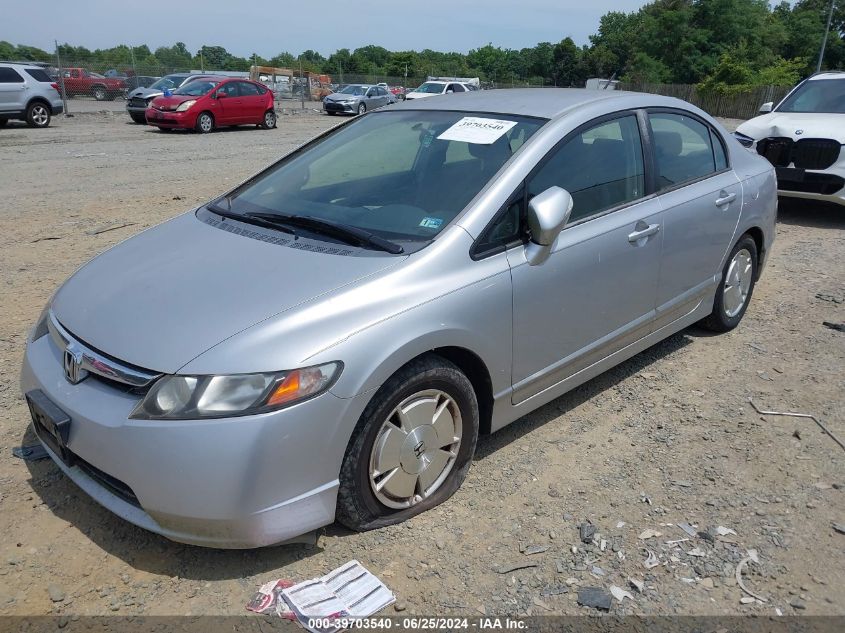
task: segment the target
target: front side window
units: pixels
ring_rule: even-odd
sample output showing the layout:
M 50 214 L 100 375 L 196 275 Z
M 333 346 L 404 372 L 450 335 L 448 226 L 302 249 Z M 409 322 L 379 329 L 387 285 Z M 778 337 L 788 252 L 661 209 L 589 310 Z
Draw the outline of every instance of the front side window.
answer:
M 158 89 L 162 90 L 175 88 L 187 79 L 186 77 L 175 75 L 167 75 L 154 82 L 150 87 L 152 89 Z
M 427 82 L 417 88 L 415 92 L 430 94 L 440 94 L 444 92 L 444 84 Z
M 568 191 L 574 200 L 570 222 L 578 221 L 624 203 L 638 199 L 644 195 L 644 177 L 642 145 L 636 116 L 630 115 L 600 123 L 577 134 L 552 151 L 547 161 L 531 179 L 528 188 L 529 198 L 539 194 L 552 186 L 558 186 Z
M 355 227 L 394 241 L 406 241 L 406 251 L 414 249 L 414 242 L 421 247 L 454 219 L 512 155 L 511 137 L 524 141 L 538 130 L 546 120 L 498 114 L 495 119 L 511 122 L 493 142 L 483 143 L 455 140 L 456 124 L 468 117 L 494 119 L 482 113 L 408 110 L 376 113 L 344 125 L 323 139 L 275 166 L 260 177 L 238 189 L 225 200 L 215 204 L 233 212 L 307 216 Z M 448 130 L 447 139 L 438 138 Z
M 784 100 L 777 108 L 777 112 L 810 113 L 845 113 L 845 81 L 838 79 L 813 79 L 805 82 Z
M 357 85 L 351 85 L 346 87 L 339 91 L 340 94 L 343 94 L 355 96 L 362 96 L 365 94 L 366 88 L 365 86 Z
M 654 154 L 656 163 L 658 189 L 666 189 L 682 183 L 704 177 L 716 171 L 715 160 L 708 127 L 696 119 L 685 115 L 669 113 L 650 113 L 649 118 L 653 133 Z

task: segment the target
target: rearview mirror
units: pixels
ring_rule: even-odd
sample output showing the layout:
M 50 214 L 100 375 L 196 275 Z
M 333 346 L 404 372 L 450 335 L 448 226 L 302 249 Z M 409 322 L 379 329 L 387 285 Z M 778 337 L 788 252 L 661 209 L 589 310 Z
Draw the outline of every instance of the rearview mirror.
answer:
M 553 243 L 569 219 L 573 206 L 573 201 L 570 193 L 561 187 L 552 186 L 538 195 L 534 196 L 528 204 L 527 221 L 531 240 L 526 249 L 526 254 L 529 264 L 534 265 L 541 263 L 548 257 Z
M 770 113 L 773 109 L 773 102 L 766 102 L 761 105 L 758 112 L 761 114 Z

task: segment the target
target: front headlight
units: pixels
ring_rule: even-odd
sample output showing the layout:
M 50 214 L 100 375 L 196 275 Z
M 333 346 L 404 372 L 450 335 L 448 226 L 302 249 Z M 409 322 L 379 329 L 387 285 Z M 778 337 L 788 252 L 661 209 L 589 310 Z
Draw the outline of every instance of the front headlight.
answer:
M 176 112 L 182 112 L 186 111 L 196 103 L 196 100 L 190 100 L 183 102 L 176 108 Z
M 737 131 L 734 131 L 733 135 L 740 143 L 743 147 L 747 148 L 751 148 L 755 142 L 753 138 L 750 137 Z
M 339 361 L 326 364 L 283 372 L 214 376 L 188 376 L 170 375 L 162 377 L 155 383 L 129 416 L 134 419 L 169 420 L 232 417 L 267 412 L 288 406 L 316 396 L 328 390 L 339 376 L 342 366 Z

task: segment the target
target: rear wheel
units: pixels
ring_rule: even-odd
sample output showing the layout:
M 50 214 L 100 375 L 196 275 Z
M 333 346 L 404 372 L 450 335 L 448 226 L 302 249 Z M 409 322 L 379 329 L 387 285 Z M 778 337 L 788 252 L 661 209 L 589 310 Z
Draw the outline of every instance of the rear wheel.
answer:
M 197 118 L 195 126 L 196 131 L 202 133 L 206 133 L 211 132 L 214 128 L 214 119 L 210 112 L 202 112 Z
M 264 113 L 263 121 L 260 125 L 265 129 L 272 129 L 276 127 L 276 115 L 273 110 L 269 110 Z
M 49 126 L 51 118 L 50 108 L 45 104 L 41 102 L 34 102 L 28 106 L 26 114 L 26 121 L 28 125 L 32 127 L 43 128 Z
M 95 86 L 92 90 L 92 94 L 94 98 L 98 101 L 104 101 L 108 99 L 108 94 L 104 86 Z
M 753 238 L 746 234 L 737 243 L 732 250 L 725 265 L 720 283 L 716 293 L 713 309 L 710 315 L 700 322 L 704 328 L 717 332 L 726 332 L 735 328 L 742 319 L 750 301 L 753 291 L 757 274 L 758 256 L 756 244 Z
M 397 372 L 379 390 L 362 415 L 350 441 L 341 469 L 337 513 L 338 520 L 351 529 L 366 530 L 400 522 L 442 503 L 458 489 L 467 474 L 475 448 L 479 423 L 478 405 L 471 383 L 459 368 L 444 358 L 432 354 L 413 361 Z

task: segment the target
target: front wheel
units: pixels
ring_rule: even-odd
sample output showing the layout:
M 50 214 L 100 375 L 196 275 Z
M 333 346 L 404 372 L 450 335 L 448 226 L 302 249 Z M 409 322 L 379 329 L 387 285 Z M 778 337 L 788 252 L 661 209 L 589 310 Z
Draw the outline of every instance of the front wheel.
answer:
M 357 115 L 361 115 L 365 113 L 367 109 L 365 104 L 364 103 L 360 103 L 357 109 Z
M 214 119 L 212 115 L 208 112 L 202 112 L 197 118 L 195 126 L 196 131 L 202 133 L 206 133 L 211 132 L 214 128 Z
M 753 238 L 746 234 L 738 242 L 732 250 L 726 262 L 715 298 L 713 309 L 710 315 L 700 322 L 704 328 L 717 332 L 726 332 L 735 328 L 743 317 L 751 298 L 757 276 L 758 256 L 756 244 Z
M 95 86 L 92 91 L 93 97 L 98 101 L 103 101 L 107 100 L 108 96 L 107 92 L 105 88 L 101 86 Z
M 365 410 L 351 438 L 341 468 L 337 512 L 337 520 L 353 530 L 368 530 L 403 521 L 445 501 L 457 490 L 466 477 L 476 445 L 479 425 L 478 403 L 472 385 L 458 367 L 444 358 L 432 354 L 413 361 L 400 370 L 381 387 Z
M 147 123 L 145 115 L 136 114 L 132 113 L 134 114 L 130 114 L 131 119 L 136 123 L 141 124 L 145 124 Z
M 51 118 L 50 108 L 43 103 L 35 102 L 28 106 L 26 114 L 26 121 L 29 126 L 39 128 L 44 128 L 49 126 Z
M 273 110 L 269 110 L 264 113 L 263 122 L 260 124 L 263 129 L 272 129 L 276 127 L 276 115 Z

